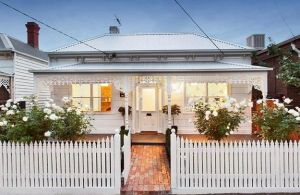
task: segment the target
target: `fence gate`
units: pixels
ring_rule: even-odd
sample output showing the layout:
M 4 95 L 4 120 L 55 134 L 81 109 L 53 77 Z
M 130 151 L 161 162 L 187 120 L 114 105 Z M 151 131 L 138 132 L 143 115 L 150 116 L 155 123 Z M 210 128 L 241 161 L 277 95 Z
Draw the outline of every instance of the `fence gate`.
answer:
M 300 142 L 281 142 L 255 141 L 223 142 L 212 141 L 196 142 L 190 141 L 176 136 L 174 131 L 171 136 L 171 185 L 172 193 L 177 193 L 181 194 L 190 193 L 198 194 L 221 193 L 267 193 L 276 192 L 280 193 L 289 192 L 300 192 Z

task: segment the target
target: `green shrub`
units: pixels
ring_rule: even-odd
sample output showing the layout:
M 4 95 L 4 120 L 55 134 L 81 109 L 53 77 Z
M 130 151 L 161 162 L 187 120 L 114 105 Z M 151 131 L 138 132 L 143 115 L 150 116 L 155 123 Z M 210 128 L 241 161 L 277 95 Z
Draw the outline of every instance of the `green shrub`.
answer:
M 273 101 L 275 106 L 269 106 L 260 100 L 259 99 L 257 103 L 261 105 L 261 109 L 258 113 L 254 114 L 253 121 L 260 127 L 259 134 L 263 139 L 272 140 L 288 140 L 291 133 L 295 132 L 299 134 L 297 127 L 300 120 L 300 108 L 296 107 L 295 109 L 290 109 L 286 108 L 286 104 L 290 103 L 290 99 L 286 98 L 284 103 L 279 103 L 278 99 Z
M 239 103 L 233 98 L 226 97 L 225 100 L 216 100 L 208 104 L 201 101 L 195 105 L 195 117 L 196 119 L 194 123 L 198 131 L 206 135 L 209 139 L 220 140 L 227 136 L 239 127 L 239 125 L 244 118 L 244 110 L 248 105 L 245 100 Z

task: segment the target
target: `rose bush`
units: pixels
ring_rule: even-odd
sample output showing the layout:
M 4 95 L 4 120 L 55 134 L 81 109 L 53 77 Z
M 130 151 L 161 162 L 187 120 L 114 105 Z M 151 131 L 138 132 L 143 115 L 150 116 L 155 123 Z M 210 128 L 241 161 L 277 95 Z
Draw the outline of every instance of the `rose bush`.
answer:
M 271 107 L 261 100 L 257 101 L 261 108 L 259 112 L 255 114 L 253 119 L 255 123 L 259 126 L 261 130 L 257 133 L 264 139 L 271 140 L 288 140 L 291 133 L 295 133 L 299 134 L 298 124 L 300 121 L 300 110 L 299 106 L 294 109 L 289 109 L 286 107 L 292 100 L 286 97 L 282 103 L 278 100 L 274 100 L 274 105 L 276 106 Z
M 87 133 L 91 127 L 90 122 L 90 118 L 85 117 L 83 113 L 77 108 L 71 105 L 70 100 L 64 102 L 64 107 L 57 106 L 50 98 L 43 106 L 39 105 L 34 97 L 31 97 L 26 99 L 29 104 L 29 109 L 20 109 L 18 102 L 14 103 L 12 100 L 8 100 L 6 104 L 1 106 L 0 119 L 0 140 L 20 141 L 24 142 L 44 140 L 50 137 L 60 140 L 74 140 Z
M 253 105 L 245 100 L 238 102 L 233 98 L 227 97 L 223 100 L 215 100 L 209 104 L 201 101 L 195 105 L 195 123 L 194 121 L 196 127 L 199 132 L 204 134 L 210 139 L 220 140 L 228 135 L 238 128 L 239 124 L 244 120 L 244 112 L 247 107 Z

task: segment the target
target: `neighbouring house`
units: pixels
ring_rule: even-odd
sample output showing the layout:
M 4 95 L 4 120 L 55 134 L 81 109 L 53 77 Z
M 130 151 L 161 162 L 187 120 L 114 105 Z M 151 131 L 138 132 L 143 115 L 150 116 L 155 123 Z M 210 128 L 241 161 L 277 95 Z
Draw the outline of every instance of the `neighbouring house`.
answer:
M 273 69 L 273 70 L 268 72 L 268 98 L 273 98 L 277 99 L 282 97 L 283 96 L 293 99 L 292 103 L 290 104 L 293 106 L 299 106 L 300 104 L 300 89 L 299 87 L 289 86 L 285 85 L 281 80 L 276 77 L 280 70 L 280 56 L 275 54 L 276 55 L 270 54 L 268 49 L 264 49 L 262 50 L 257 52 L 257 53 L 253 59 L 253 64 L 263 64 L 266 66 L 274 68 Z M 300 48 L 300 35 L 299 35 L 284 41 L 280 43 L 276 44 L 277 47 L 284 50 L 289 51 L 293 51 L 291 47 L 292 42 L 296 47 L 296 48 Z M 295 52 L 293 52 L 296 58 L 298 54 Z
M 15 100 L 22 98 L 25 96 L 29 96 L 34 94 L 34 81 L 33 74 L 27 70 L 32 69 L 46 68 L 48 65 L 48 55 L 44 52 L 39 49 L 39 25 L 33 22 L 29 22 L 26 24 L 27 30 L 27 38 L 29 42 L 25 43 L 17 39 L 3 33 L 0 33 L 0 104 L 5 103 L 7 99 L 11 98 Z
M 265 97 L 267 93 L 267 72 L 270 68 L 251 65 L 251 54 L 255 49 L 216 39 L 211 39 L 220 49 L 219 51 L 209 39 L 201 35 L 193 33 L 160 33 L 138 34 L 121 34 L 116 27 L 111 27 L 109 33 L 85 41 L 81 43 L 77 43 L 49 52 L 49 68 L 32 68 L 35 78 L 37 96 L 43 100 L 49 96 L 58 104 L 64 96 L 73 97 L 73 105 L 80 105 L 84 111 L 93 112 L 94 118 L 93 124 L 95 128 L 91 133 L 100 134 L 110 134 L 115 132 L 124 122 L 122 115 L 118 111 L 119 107 L 125 106 L 125 127 L 130 129 L 132 134 L 147 131 L 154 131 L 165 134 L 166 128 L 171 128 L 172 122 L 171 114 L 166 115 L 162 113 L 162 107 L 167 104 L 169 108 L 174 104 L 181 106 L 181 114 L 175 117 L 175 123 L 178 127 L 178 133 L 187 134 L 197 133 L 193 123 L 194 115 L 192 108 L 195 102 L 200 101 L 208 102 L 216 98 L 223 98 L 229 95 L 239 100 L 251 99 L 252 86 L 261 90 Z M 236 134 L 251 134 L 251 108 L 247 110 L 247 119 L 240 127 Z M 132 113 L 130 116 L 127 107 L 132 106 Z

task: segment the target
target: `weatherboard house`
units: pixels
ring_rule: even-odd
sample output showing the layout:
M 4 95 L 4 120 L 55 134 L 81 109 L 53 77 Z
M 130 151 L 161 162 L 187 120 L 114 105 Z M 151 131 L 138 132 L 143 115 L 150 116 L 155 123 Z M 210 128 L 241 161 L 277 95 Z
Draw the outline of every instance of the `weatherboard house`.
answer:
M 172 125 L 171 113 L 167 115 L 162 112 L 163 105 L 168 105 L 169 111 L 172 104 L 178 104 L 181 108 L 181 114 L 175 117 L 175 123 L 178 127 L 178 133 L 192 134 L 197 132 L 193 124 L 194 116 L 192 109 L 195 102 L 200 101 L 208 102 L 216 98 L 223 98 L 229 95 L 239 100 L 251 99 L 252 87 L 261 90 L 265 98 L 267 91 L 267 73 L 269 68 L 251 65 L 251 53 L 254 49 L 216 39 L 210 40 L 204 36 L 193 33 L 162 33 L 140 34 L 122 34 L 111 28 L 111 32 L 88 40 L 61 48 L 49 53 L 49 67 L 43 68 L 36 68 L 29 71 L 34 74 L 35 80 L 36 93 L 40 100 L 50 97 L 58 104 L 63 97 L 72 97 L 74 104 L 80 104 L 85 111 L 92 111 L 94 116 L 93 125 L 95 129 L 91 132 L 97 134 L 109 134 L 113 133 L 125 123 L 126 128 L 130 129 L 132 134 L 147 131 L 155 131 L 159 133 L 165 133 L 166 129 Z M 251 123 L 245 121 L 236 133 L 241 134 L 251 134 Z M 119 107 L 125 107 L 125 121 L 118 111 Z M 247 111 L 247 116 L 251 119 L 251 110 L 250 107 Z M 132 107 L 129 113 L 128 106 Z

